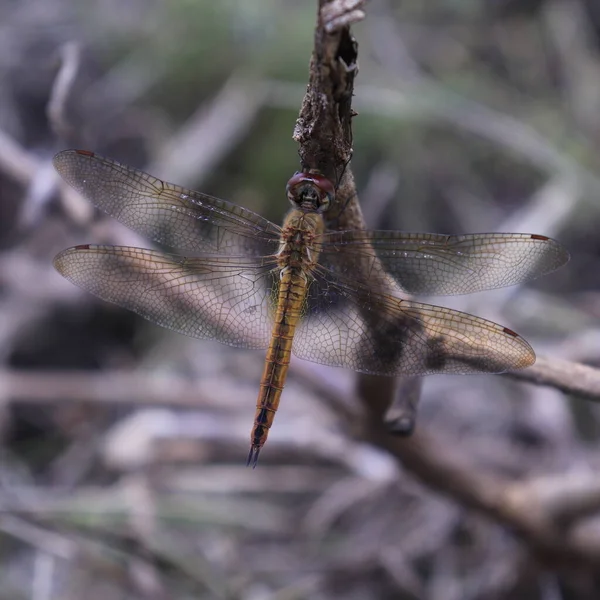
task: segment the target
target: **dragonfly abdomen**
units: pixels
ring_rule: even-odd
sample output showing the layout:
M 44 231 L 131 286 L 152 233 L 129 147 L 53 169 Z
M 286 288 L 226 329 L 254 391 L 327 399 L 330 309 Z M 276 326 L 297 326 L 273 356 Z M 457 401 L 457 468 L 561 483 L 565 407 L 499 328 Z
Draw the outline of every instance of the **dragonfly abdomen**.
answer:
M 260 450 L 266 441 L 269 430 L 273 422 L 284 386 L 289 366 L 294 335 L 300 316 L 307 289 L 307 280 L 300 267 L 290 267 L 283 270 L 279 287 L 277 306 L 271 340 L 267 353 L 256 409 L 254 424 L 251 435 L 251 447 L 247 463 L 256 466 Z

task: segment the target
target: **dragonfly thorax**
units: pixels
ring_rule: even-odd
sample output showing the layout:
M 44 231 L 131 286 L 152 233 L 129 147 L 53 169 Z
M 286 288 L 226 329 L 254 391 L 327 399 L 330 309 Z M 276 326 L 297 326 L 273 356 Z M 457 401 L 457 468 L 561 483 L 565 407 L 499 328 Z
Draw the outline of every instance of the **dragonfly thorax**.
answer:
M 320 212 L 307 212 L 301 209 L 292 209 L 286 218 L 283 226 L 280 250 L 278 254 L 278 263 L 280 268 L 290 267 L 295 269 L 311 271 L 317 261 L 319 253 L 314 240 L 323 233 L 325 229 L 324 221 Z
M 314 173 L 307 173 L 297 172 L 290 179 L 287 184 L 286 189 L 287 196 L 291 204 L 296 208 L 306 212 L 324 212 L 328 209 L 334 198 L 335 194 L 335 189 L 332 183 L 326 178 L 321 175 Z

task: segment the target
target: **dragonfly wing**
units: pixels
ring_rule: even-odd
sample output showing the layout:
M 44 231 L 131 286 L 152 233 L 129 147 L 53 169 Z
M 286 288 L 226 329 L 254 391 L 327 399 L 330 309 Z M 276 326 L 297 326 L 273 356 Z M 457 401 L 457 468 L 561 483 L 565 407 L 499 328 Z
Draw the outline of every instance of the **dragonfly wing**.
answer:
M 263 259 L 217 256 L 207 256 L 200 258 L 186 258 L 156 251 L 129 247 L 86 245 L 67 249 L 57 255 L 54 261 L 56 269 L 71 282 L 105 300 L 131 310 L 155 323 L 191 337 L 213 339 L 232 346 L 251 348 L 264 348 L 268 346 L 272 320 L 270 308 L 272 289 L 279 278 L 271 273 L 276 264 Z
M 488 233 L 450 236 L 434 234 L 421 234 L 387 231 L 357 231 L 329 232 L 323 235 L 319 262 L 342 278 L 347 277 L 353 280 L 360 276 L 365 283 L 375 280 L 383 283 L 386 278 L 392 278 L 398 291 L 409 293 L 443 295 L 464 294 L 513 285 L 530 280 L 557 269 L 569 260 L 569 253 L 558 242 L 544 236 L 530 234 Z
M 420 375 L 436 373 L 452 373 L 461 374 L 482 372 L 497 373 L 529 366 L 535 361 L 535 354 L 527 342 L 509 329 L 481 318 L 449 309 L 405 300 L 380 292 L 357 283 L 353 285 L 334 281 L 323 269 L 317 269 L 310 285 L 302 320 L 297 329 L 293 343 L 293 353 L 301 358 L 323 364 L 348 368 L 356 371 L 380 375 Z
M 143 172 L 87 151 L 67 150 L 56 155 L 53 161 L 55 168 L 64 180 L 96 206 L 132 229 L 159 243 L 189 252 L 209 252 L 257 256 L 273 254 L 278 250 L 280 231 L 279 227 L 251 211 L 222 200 L 168 183 Z

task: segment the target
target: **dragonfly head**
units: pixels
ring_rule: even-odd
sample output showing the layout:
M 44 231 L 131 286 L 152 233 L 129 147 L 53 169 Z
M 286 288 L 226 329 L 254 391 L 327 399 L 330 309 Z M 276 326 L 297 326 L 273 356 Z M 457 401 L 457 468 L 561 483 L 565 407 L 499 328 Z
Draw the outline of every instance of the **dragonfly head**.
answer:
M 308 212 L 317 212 L 321 213 L 327 211 L 335 196 L 335 189 L 332 183 L 326 178 L 320 174 L 312 173 L 296 172 L 289 180 L 286 187 L 287 196 L 290 202 L 295 208 Z

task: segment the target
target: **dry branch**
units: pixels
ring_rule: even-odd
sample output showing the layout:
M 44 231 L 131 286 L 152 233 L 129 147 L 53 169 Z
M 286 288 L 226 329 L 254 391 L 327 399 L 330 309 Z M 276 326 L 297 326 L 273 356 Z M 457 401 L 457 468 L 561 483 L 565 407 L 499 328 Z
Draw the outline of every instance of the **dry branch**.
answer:
M 294 131 L 294 138 L 299 144 L 299 152 L 303 171 L 317 170 L 336 184 L 335 205 L 327 212 L 328 227 L 332 229 L 365 229 L 365 223 L 358 199 L 350 164 L 352 153 L 352 119 L 356 114 L 351 106 L 354 93 L 354 80 L 358 71 L 358 46 L 349 29 L 352 23 L 363 18 L 362 7 L 364 3 L 356 0 L 320 0 L 313 54 L 310 65 L 308 86 Z M 367 393 L 370 398 L 382 399 L 387 407 L 396 398 L 393 429 L 409 432 L 414 425 L 414 411 L 420 395 L 420 385 L 415 384 L 415 378 L 401 379 L 397 390 L 395 379 L 358 375 L 359 393 Z
M 44 181 L 41 185 L 39 181 L 41 177 L 45 179 L 50 171 L 47 167 L 47 163 L 41 161 L 28 152 L 6 133 L 0 130 L 0 169 L 20 184 L 31 189 L 37 185 L 49 194 L 45 197 L 50 197 L 53 186 L 57 186 L 64 205 L 73 220 L 80 225 L 89 222 L 94 209 L 88 203 L 84 202 L 78 194 L 64 182 L 60 182 L 57 175 L 52 175 L 53 182 Z
M 552 507 L 570 505 L 565 511 L 581 515 L 599 508 L 597 486 L 580 482 L 571 491 L 571 503 L 559 501 L 557 488 L 546 487 L 543 502 L 537 487 L 514 483 L 482 472 L 458 451 L 451 450 L 421 432 L 409 439 L 392 436 L 383 421 L 396 391 L 396 386 L 392 379 L 360 376 L 357 393 L 366 415 L 368 439 L 394 456 L 399 462 L 431 487 L 449 495 L 465 505 L 480 511 L 518 532 L 539 557 L 569 565 L 586 564 L 597 568 L 600 563 L 600 540 L 581 542 L 572 529 L 556 522 L 556 512 Z M 330 13 L 343 4 L 346 16 L 363 7 L 357 2 L 329 2 L 321 0 L 308 87 L 293 137 L 300 145 L 300 155 L 303 169 L 317 169 L 338 184 L 338 205 L 329 227 L 362 228 L 364 223 L 357 199 L 352 176 L 348 165 L 352 150 L 351 118 L 354 114 L 351 105 L 358 50 L 349 30 L 349 20 L 331 18 Z M 536 366 L 509 376 L 549 386 L 597 400 L 600 392 L 600 376 L 594 369 L 561 361 L 539 360 Z M 404 406 L 414 406 L 421 387 L 410 380 L 402 381 Z
M 79 71 L 81 51 L 79 45 L 74 42 L 70 42 L 63 45 L 60 51 L 61 59 L 61 66 L 53 84 L 49 101 L 46 110 L 49 123 L 57 139 L 65 141 L 73 138 L 73 128 L 66 116 L 66 105 L 72 89 L 74 82 Z
M 438 443 L 435 439 L 420 432 L 408 439 L 389 436 L 380 421 L 373 420 L 370 425 L 370 440 L 389 451 L 405 467 L 431 487 L 449 495 L 466 506 L 476 509 L 498 521 L 520 534 L 541 559 L 566 566 L 587 565 L 597 569 L 600 565 L 600 539 L 581 541 L 576 534 L 576 528 L 564 528 L 553 512 L 553 507 L 560 503 L 557 494 L 564 499 L 567 486 L 555 488 L 555 494 L 551 500 L 548 494 L 542 503 L 535 487 L 527 483 L 517 484 L 483 473 L 459 452 Z M 577 505 L 585 507 L 579 514 L 589 511 L 591 502 L 585 500 L 591 498 L 596 511 L 600 509 L 596 485 L 591 486 L 571 487 L 569 507 Z M 579 502 L 573 498 L 576 494 L 583 499 Z
M 543 357 L 538 357 L 535 364 L 523 370 L 510 372 L 506 376 L 515 379 L 538 385 L 554 387 L 565 393 L 570 394 L 593 401 L 600 402 L 600 370 L 582 364 L 555 358 L 550 359 Z
M 168 174 L 170 180 L 175 181 L 184 186 L 197 185 L 206 178 L 227 153 L 238 144 L 254 122 L 268 92 L 262 82 L 253 81 L 240 74 L 233 74 L 208 105 L 202 105 L 179 130 L 160 149 L 157 155 L 147 169 L 149 173 Z
M 337 224 L 340 228 L 363 228 L 364 222 L 356 197 L 356 192 L 349 165 L 352 154 L 352 138 L 351 121 L 354 114 L 351 104 L 357 67 L 357 45 L 347 26 L 331 27 L 331 32 L 325 27 L 341 14 L 345 14 L 343 3 L 320 0 L 318 20 L 315 35 L 315 45 L 310 65 L 309 82 L 293 135 L 298 144 L 302 171 L 317 170 L 337 185 L 336 204 L 328 213 L 328 217 L 333 224 L 339 216 Z
M 224 400 L 210 399 L 201 391 L 211 386 L 199 386 L 197 382 L 167 375 L 153 376 L 143 372 L 106 371 L 95 373 L 87 371 L 6 371 L 0 371 L 0 401 L 7 401 L 15 403 L 30 402 L 34 403 L 79 402 L 98 404 L 123 404 L 151 406 L 155 405 L 185 408 L 198 408 L 204 405 L 223 404 Z

